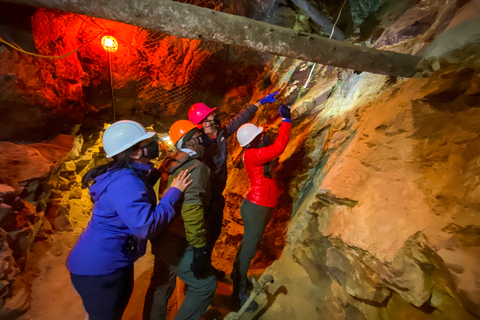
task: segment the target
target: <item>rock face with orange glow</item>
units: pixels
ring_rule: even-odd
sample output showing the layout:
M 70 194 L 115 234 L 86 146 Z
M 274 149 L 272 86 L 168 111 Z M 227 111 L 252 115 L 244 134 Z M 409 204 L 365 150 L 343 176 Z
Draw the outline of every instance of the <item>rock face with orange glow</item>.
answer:
M 113 88 L 115 94 L 117 118 L 127 117 L 141 121 L 147 125 L 152 124 L 152 118 L 170 117 L 174 115 L 182 108 L 181 112 L 186 112 L 187 106 L 201 100 L 214 101 L 207 93 L 215 76 L 205 77 L 205 71 L 200 70 L 206 62 L 221 46 L 210 44 L 205 44 L 198 40 L 183 39 L 125 24 L 53 10 L 39 9 L 31 18 L 32 34 L 38 54 L 51 57 L 59 57 L 68 53 L 72 54 L 60 59 L 39 58 L 12 50 L 0 52 L 0 73 L 7 75 L 5 83 L 0 83 L 0 91 L 5 92 L 2 105 L 26 105 L 22 109 L 27 110 L 33 105 L 39 108 L 25 117 L 20 113 L 9 116 L 26 131 L 33 132 L 38 128 L 42 139 L 52 139 L 52 128 L 66 134 L 70 133 L 62 124 L 66 122 L 70 124 L 83 122 L 85 118 L 94 119 L 99 126 L 104 122 L 111 121 L 112 100 L 107 53 L 101 45 L 101 38 L 107 34 L 114 37 L 118 42 L 117 51 L 110 53 Z M 0 138 L 7 140 L 19 141 L 27 140 L 28 136 L 9 126 L 4 126 L 0 131 Z M 44 125 L 45 119 L 52 119 L 50 125 Z M 167 120 L 165 127 L 170 126 Z M 148 112 L 150 117 L 144 116 Z
M 252 273 L 270 273 L 276 278 L 267 293 L 257 298 L 262 308 L 260 319 L 480 319 L 480 225 L 478 217 L 480 190 L 478 178 L 480 167 L 480 92 L 479 1 L 408 1 L 385 1 L 368 25 L 361 25 L 360 30 L 369 30 L 369 36 L 355 33 L 350 39 L 366 46 L 426 56 L 432 72 L 409 79 L 393 78 L 317 65 L 308 86 L 303 87 L 312 67 L 311 63 L 276 57 L 264 69 L 265 57 L 233 48 L 244 60 L 235 65 L 225 63 L 223 97 L 215 100 L 223 122 L 234 116 L 244 105 L 278 89 L 278 100 L 292 106 L 293 124 L 290 143 L 276 165 L 276 174 L 282 193 L 252 264 Z M 47 214 L 39 234 L 44 237 L 56 230 L 67 230 L 77 217 L 89 213 L 88 195 L 79 189 L 78 178 L 103 157 L 99 138 L 105 116 L 100 110 L 100 122 L 83 122 L 89 129 L 59 149 L 37 145 L 37 152 L 8 143 L 3 149 L 26 154 L 33 163 L 13 163 L 19 167 L 4 172 L 6 189 L 0 189 L 7 199 L 2 201 L 0 222 L 13 227 L 11 237 L 0 232 L 0 262 L 3 268 L 0 279 L 8 293 L 12 292 L 14 275 L 24 256 L 21 245 L 39 211 Z M 46 10 L 39 10 L 34 18 L 36 43 L 42 54 L 59 54 L 81 45 L 105 26 L 118 30 L 119 51 L 126 59 L 114 58 L 116 85 L 120 92 L 126 92 L 130 82 L 138 80 L 138 73 L 147 74 L 149 80 L 138 94 L 145 101 L 156 98 L 149 88 L 160 87 L 168 91 L 196 82 L 198 74 L 212 62 L 225 56 L 203 51 L 200 43 L 165 35 L 144 58 L 136 48 L 147 47 L 147 35 L 137 28 Z M 19 90 L 27 94 L 26 99 L 40 100 L 46 109 L 60 113 L 87 114 L 109 107 L 105 52 L 88 44 L 75 55 L 60 62 L 43 62 L 9 53 L 0 54 L 21 63 L 5 67 L 18 76 Z M 214 266 L 229 273 L 243 230 L 239 207 L 247 189 L 246 175 L 242 166 L 241 149 L 233 136 L 229 142 L 229 176 L 227 189 L 224 228 L 213 256 Z M 186 107 L 177 101 L 165 101 L 157 108 L 141 104 L 132 109 L 133 102 L 121 100 L 123 116 L 132 115 L 149 124 L 168 123 L 170 117 L 186 117 Z M 48 188 L 48 206 L 35 208 L 15 201 L 26 179 L 30 188 L 26 193 L 32 197 L 43 192 L 36 180 L 47 175 L 55 180 L 41 185 Z M 261 107 L 252 122 L 263 126 L 274 136 L 279 125 L 278 104 Z M 54 25 L 69 25 L 71 37 L 63 37 Z M 143 70 L 137 61 L 149 60 L 150 66 Z M 295 21 L 295 11 L 283 7 Z M 14 211 L 16 219 L 1 219 Z M 7 163 L 10 152 L 2 159 Z M 361 10 L 357 3 L 352 10 Z
M 426 32 L 393 44 L 396 49 L 407 52 L 424 46 L 430 36 L 438 37 L 436 53 L 442 56 L 436 67 L 437 71 L 425 78 L 395 79 L 363 73 L 359 74 L 337 70 L 338 78 L 334 79 L 321 68 L 307 94 L 294 104 L 294 112 L 303 113 L 293 124 L 292 140 L 280 160 L 278 176 L 294 174 L 294 180 L 283 179 L 292 203 L 292 218 L 286 232 L 286 244 L 280 258 L 264 271 L 277 279 L 262 302 L 267 305 L 261 319 L 478 319 L 480 315 L 479 267 L 480 263 L 480 227 L 478 216 L 480 137 L 478 133 L 480 120 L 480 69 L 478 16 L 440 34 L 436 26 L 449 24 L 457 7 L 450 7 L 437 7 L 437 19 Z M 390 33 L 410 27 L 407 22 L 423 7 L 415 7 L 384 31 Z M 232 200 L 245 190 L 237 183 L 242 177 L 241 169 L 234 169 L 229 191 Z M 477 2 L 463 8 L 455 18 L 462 20 L 462 16 L 476 9 Z M 282 92 L 298 92 L 298 85 L 291 79 Z M 433 2 L 423 1 L 422 6 L 434 11 Z M 288 206 L 276 210 L 277 217 L 290 210 Z M 299 64 L 293 72 L 292 77 L 301 72 L 305 65 Z M 453 42 L 462 44 L 455 50 L 447 47 Z M 233 230 L 237 234 L 238 230 L 227 224 L 227 232 Z M 433 50 L 424 50 L 422 54 L 431 55 Z M 234 158 L 233 167 L 240 160 Z M 328 99 L 319 99 L 327 93 Z M 228 235 L 223 241 L 228 245 Z M 272 223 L 270 231 L 277 226 Z
M 471 94 L 458 93 L 454 111 L 443 109 L 452 102 L 444 101 L 435 106 L 431 104 L 433 97 L 446 94 L 453 89 L 478 95 L 479 78 L 472 73 L 465 83 L 457 68 L 432 75 L 429 79 L 422 78 L 403 80 L 391 85 L 376 76 L 351 74 L 342 87 L 355 84 L 358 94 L 344 96 L 342 90 L 337 91 L 318 116 L 323 119 L 313 124 L 310 133 L 319 132 L 314 139 L 310 134 L 306 142 L 316 146 L 318 153 L 310 152 L 312 163 L 321 163 L 306 196 L 296 200 L 297 207 L 287 233 L 288 244 L 279 260 L 266 270 L 278 280 L 270 289 L 271 295 L 284 284 L 289 294 L 278 294 L 275 301 L 276 309 L 269 310 L 264 317 L 273 319 L 280 314 L 292 314 L 292 318 L 304 318 L 302 314 L 318 314 L 320 318 L 343 318 L 352 313 L 362 313 L 366 319 L 377 319 L 386 314 L 395 319 L 418 318 L 431 311 L 431 318 L 441 317 L 448 319 L 474 319 L 479 310 L 478 294 L 480 289 L 477 282 L 480 247 L 476 199 L 479 154 L 478 123 L 480 119 L 478 108 L 467 108 L 464 102 L 472 98 Z M 296 288 L 297 281 L 303 284 L 301 288 Z M 341 113 L 329 113 L 336 109 Z

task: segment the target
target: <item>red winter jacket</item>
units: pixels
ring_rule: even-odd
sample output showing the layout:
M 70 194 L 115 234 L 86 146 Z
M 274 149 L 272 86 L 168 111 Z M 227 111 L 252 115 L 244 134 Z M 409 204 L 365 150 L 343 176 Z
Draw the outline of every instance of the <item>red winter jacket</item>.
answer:
M 249 188 L 246 197 L 247 200 L 258 205 L 266 207 L 274 207 L 277 205 L 279 192 L 275 178 L 266 178 L 263 174 L 263 165 L 271 160 L 275 159 L 283 153 L 287 145 L 289 138 L 291 123 L 286 122 L 282 122 L 280 126 L 278 137 L 272 145 L 257 149 L 253 148 L 245 150 L 243 157 L 244 166 L 249 180 Z

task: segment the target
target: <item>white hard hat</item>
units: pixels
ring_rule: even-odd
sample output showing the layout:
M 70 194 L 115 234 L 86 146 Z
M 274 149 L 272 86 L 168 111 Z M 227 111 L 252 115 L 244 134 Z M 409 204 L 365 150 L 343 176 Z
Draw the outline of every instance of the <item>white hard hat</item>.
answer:
M 155 132 L 147 132 L 145 128 L 140 123 L 129 120 L 122 120 L 114 123 L 106 129 L 103 135 L 103 147 L 107 155 L 108 159 L 124 151 L 139 142 L 150 138 L 156 134 Z
M 263 131 L 263 127 L 258 127 L 251 123 L 246 123 L 241 126 L 237 131 L 237 139 L 241 147 L 243 147 L 249 144 L 257 136 Z

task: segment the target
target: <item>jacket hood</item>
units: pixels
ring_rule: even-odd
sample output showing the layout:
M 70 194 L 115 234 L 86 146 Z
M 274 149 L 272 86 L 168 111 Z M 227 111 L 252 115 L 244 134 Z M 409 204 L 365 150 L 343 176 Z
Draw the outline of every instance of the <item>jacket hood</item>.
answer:
M 149 171 L 153 168 L 153 164 L 149 163 L 147 164 L 137 163 L 133 163 L 130 170 L 127 168 L 113 171 L 109 170 L 103 174 L 95 178 L 95 183 L 89 187 L 89 191 L 91 196 L 94 201 L 97 201 L 103 194 L 106 190 L 109 185 L 117 178 L 124 175 L 132 174 L 132 170 L 135 172 L 136 176 L 143 180 L 147 175 Z
M 177 151 L 168 161 L 165 166 L 164 169 L 168 174 L 172 174 L 173 173 L 181 166 L 186 162 L 190 160 L 195 159 L 200 157 L 200 155 L 189 155 L 185 152 L 181 151 Z
M 101 197 L 106 190 L 109 185 L 118 177 L 129 174 L 130 169 L 122 169 L 111 172 L 113 171 L 108 171 L 101 175 L 95 178 L 95 183 L 89 187 L 89 192 L 92 198 L 95 202 Z

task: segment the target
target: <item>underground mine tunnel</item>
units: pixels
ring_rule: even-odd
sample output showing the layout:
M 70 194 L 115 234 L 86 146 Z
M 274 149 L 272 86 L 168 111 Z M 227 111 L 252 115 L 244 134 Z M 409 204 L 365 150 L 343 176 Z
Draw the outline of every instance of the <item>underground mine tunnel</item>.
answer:
M 108 162 L 101 140 L 106 129 L 117 120 L 134 120 L 152 132 L 161 147 L 159 157 L 152 160 L 157 168 L 177 150 L 168 134 L 175 121 L 186 120 L 190 106 L 201 102 L 214 109 L 223 125 L 266 95 L 279 91 L 274 102 L 262 105 L 248 121 L 262 127 L 272 142 L 279 134 L 279 105 L 291 106 L 291 131 L 285 151 L 271 164 L 279 191 L 279 198 L 247 273 L 258 281 L 270 274 L 275 280 L 256 295 L 257 311 L 240 315 L 242 319 L 405 319 L 464 320 L 480 318 L 480 0 L 384 0 L 318 0 L 229 0 L 133 1 L 7 0 L 0 3 L 0 319 L 30 320 L 85 319 L 82 301 L 72 284 L 66 265 L 67 256 L 92 217 L 93 204 L 88 189 L 80 181 L 90 169 Z M 227 181 L 223 194 L 225 201 L 221 233 L 211 256 L 212 265 L 227 275 L 217 280 L 217 288 L 203 319 L 226 319 L 239 309 L 232 303 L 232 267 L 245 230 L 240 209 L 249 187 L 242 149 L 234 132 L 227 140 Z M 122 319 L 140 320 L 155 259 L 148 245 L 146 254 L 134 263 L 134 288 Z M 166 319 L 174 319 L 185 298 L 186 285 L 179 278 L 168 304 Z

